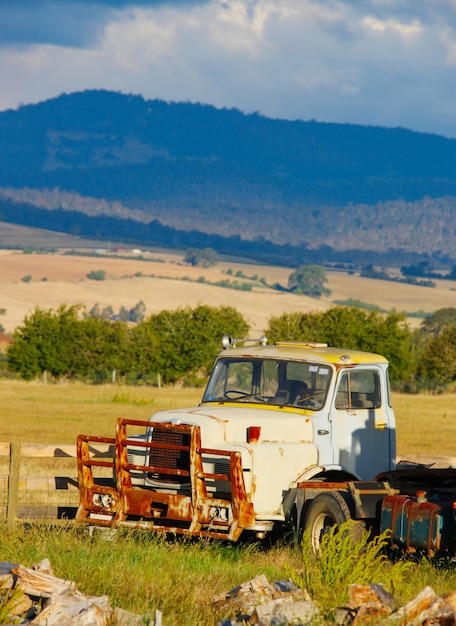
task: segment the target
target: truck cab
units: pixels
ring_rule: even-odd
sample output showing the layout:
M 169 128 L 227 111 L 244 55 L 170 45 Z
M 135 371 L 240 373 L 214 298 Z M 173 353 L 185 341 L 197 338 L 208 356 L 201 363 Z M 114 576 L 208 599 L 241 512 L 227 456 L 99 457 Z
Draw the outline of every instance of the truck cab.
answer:
M 387 360 L 380 355 L 345 349 L 332 348 L 320 343 L 277 342 L 269 346 L 265 338 L 255 342 L 224 337 L 223 348 L 216 359 L 213 370 L 199 406 L 156 413 L 144 425 L 144 434 L 128 437 L 125 429 L 129 421 L 124 419 L 116 438 L 116 489 L 111 494 L 111 512 L 81 510 L 80 517 L 106 517 L 114 523 L 140 519 L 153 527 L 236 539 L 242 530 L 252 531 L 261 536 L 273 529 L 274 524 L 285 520 L 290 508 L 290 494 L 301 484 L 310 482 L 335 484 L 351 481 L 373 481 L 377 474 L 395 469 L 395 420 L 390 398 Z

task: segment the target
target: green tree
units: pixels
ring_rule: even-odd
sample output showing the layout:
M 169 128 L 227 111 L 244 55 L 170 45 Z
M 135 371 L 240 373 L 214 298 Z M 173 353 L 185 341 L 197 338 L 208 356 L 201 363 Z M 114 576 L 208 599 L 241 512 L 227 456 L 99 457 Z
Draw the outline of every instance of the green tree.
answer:
M 420 326 L 420 331 L 426 335 L 430 334 L 435 336 L 444 330 L 446 326 L 456 323 L 456 307 L 445 307 L 438 310 L 424 319 Z
M 428 339 L 420 355 L 417 370 L 417 379 L 420 386 L 430 389 L 438 390 L 442 390 L 450 383 L 456 380 L 456 322 L 444 326 L 441 331 Z
M 130 374 L 134 374 L 138 376 L 161 373 L 159 369 L 159 340 L 155 331 L 155 325 L 151 320 L 154 318 L 150 317 L 129 330 L 129 346 L 127 359 L 128 363 L 128 370 Z
M 101 316 L 101 312 L 100 308 L 99 303 L 95 303 L 88 313 L 88 315 L 89 315 L 95 317 L 99 317 Z M 87 314 L 85 314 L 83 315 L 87 315 Z
M 193 266 L 208 267 L 214 266 L 217 262 L 217 253 L 213 249 L 208 247 L 203 249 L 193 248 L 187 249 L 184 259 L 184 262 L 189 264 Z
M 130 347 L 132 367 L 147 374 L 160 373 L 164 383 L 173 383 L 190 377 L 203 379 L 207 375 L 220 348 L 222 335 L 227 333 L 242 337 L 248 332 L 248 326 L 241 314 L 231 307 L 212 307 L 205 305 L 199 305 L 193 309 L 189 307 L 180 308 L 172 311 L 165 310 L 151 316 L 132 329 Z
M 122 306 L 121 306 L 119 310 L 118 317 L 119 320 L 124 321 L 128 321 L 129 319 L 129 312 L 126 307 Z
M 130 308 L 128 320 L 132 322 L 137 323 L 143 321 L 145 317 L 146 309 L 145 303 L 143 301 L 139 301 L 131 310 Z
M 8 350 L 8 365 L 10 370 L 18 373 L 24 378 L 30 380 L 47 372 L 57 379 L 64 377 L 69 377 L 74 374 L 73 363 L 75 347 L 78 343 L 80 329 L 78 321 L 80 305 L 67 306 L 62 304 L 57 311 L 45 310 L 38 307 L 29 315 L 25 317 L 23 325 L 17 328 L 13 334 L 13 342 Z
M 79 322 L 79 332 L 74 347 L 74 358 L 72 364 L 72 372 L 79 378 L 88 378 L 92 380 L 101 381 L 110 379 L 114 370 L 122 375 L 126 373 L 128 366 L 128 352 L 129 338 L 127 324 L 121 321 L 111 321 L 104 317 L 89 316 Z
M 104 270 L 95 270 L 88 273 L 87 276 L 88 279 L 93 280 L 102 281 L 106 279 L 106 271 Z
M 390 362 L 390 373 L 392 381 L 401 382 L 411 378 L 415 370 L 415 356 L 412 347 L 412 334 L 407 325 L 405 315 L 393 312 L 386 314 L 375 311 L 368 311 L 353 307 L 336 306 L 324 312 L 296 313 L 288 313 L 278 317 L 270 318 L 266 333 L 270 341 L 289 340 L 311 342 L 322 342 L 339 347 L 374 352 L 385 356 Z
M 207 305 L 199 305 L 192 311 L 190 324 L 196 339 L 194 354 L 195 360 L 192 369 L 195 373 L 199 370 L 203 376 L 208 376 L 212 369 L 214 360 L 221 348 L 221 340 L 224 334 L 229 334 L 235 337 L 241 338 L 247 336 L 249 327 L 242 315 L 233 307 L 227 306 L 212 307 Z
M 100 317 L 106 320 L 110 320 L 112 319 L 114 315 L 114 311 L 112 306 L 111 305 L 107 305 L 107 306 L 103 308 L 100 314 Z
M 324 295 L 330 295 L 332 292 L 323 285 L 327 282 L 326 272 L 323 266 L 317 265 L 301 265 L 289 276 L 288 283 L 289 289 L 295 293 L 307 295 L 311 297 L 318 298 Z

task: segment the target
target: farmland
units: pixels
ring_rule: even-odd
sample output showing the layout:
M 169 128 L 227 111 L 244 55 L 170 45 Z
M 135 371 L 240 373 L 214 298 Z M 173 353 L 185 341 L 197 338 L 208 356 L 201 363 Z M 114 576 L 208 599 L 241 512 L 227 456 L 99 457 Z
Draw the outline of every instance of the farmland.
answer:
M 47 557 L 59 577 L 75 581 L 82 592 L 94 595 L 108 595 L 112 604 L 145 615 L 152 615 L 155 609 L 162 611 L 164 626 L 197 624 L 207 626 L 217 623 L 223 615 L 210 604 L 212 598 L 262 573 L 271 581 L 287 579 L 290 570 L 301 571 L 303 561 L 290 533 L 274 546 L 249 541 L 234 545 L 208 541 L 172 540 L 138 531 L 125 531 L 106 542 L 99 533 L 92 536 L 71 524 L 51 526 L 43 522 L 9 529 L 0 523 L 0 550 L 3 560 L 31 565 Z M 177 388 L 126 387 L 114 385 L 90 386 L 76 383 L 48 384 L 0 380 L 0 399 L 2 406 L 1 441 L 72 443 L 80 432 L 113 436 L 116 417 L 145 419 L 154 411 L 196 404 L 202 390 Z M 455 396 L 408 396 L 394 393 L 393 400 L 398 420 L 398 450 L 405 457 L 411 453 L 455 456 L 453 427 L 456 410 Z M 429 584 L 439 595 L 454 590 L 456 586 L 454 568 L 445 560 L 431 562 L 414 558 L 413 576 L 406 576 L 391 589 L 391 563 L 385 562 L 375 582 L 383 582 L 402 605 Z M 328 596 L 326 588 L 316 588 L 312 597 L 318 602 Z M 336 590 L 339 606 L 345 602 L 346 586 Z M 331 602 L 336 601 L 332 591 Z
M 317 300 L 260 287 L 244 292 L 208 284 L 237 274 L 264 277 L 269 285 L 277 282 L 286 285 L 291 269 L 248 264 L 240 261 L 222 259 L 213 269 L 193 268 L 182 264 L 183 253 L 171 253 L 160 250 L 122 258 L 42 254 L 5 251 L 0 253 L 1 308 L 7 309 L 0 322 L 10 333 L 35 306 L 55 309 L 62 303 L 83 303 L 89 310 L 93 305 L 131 308 L 140 300 L 144 301 L 147 313 L 200 303 L 233 305 L 250 321 L 253 332 L 262 332 L 270 316 L 289 311 L 325 310 L 335 300 L 357 299 L 389 309 L 430 312 L 446 306 L 456 306 L 455 283 L 441 281 L 432 289 L 363 278 L 343 272 L 328 272 L 330 297 Z M 2 559 L 30 565 L 48 556 L 58 576 L 76 581 L 83 591 L 95 595 L 108 594 L 113 604 L 145 615 L 157 608 L 163 611 L 164 625 L 181 624 L 213 625 L 218 618 L 210 602 L 212 597 L 263 572 L 271 580 L 287 578 L 287 569 L 303 567 L 299 552 L 290 542 L 265 550 L 261 544 L 222 545 L 206 542 L 168 542 L 161 538 L 135 534 L 120 536 L 112 543 L 89 537 L 73 528 L 49 533 L 45 524 L 25 530 L 20 526 L 13 531 L 2 528 L 0 546 Z M 47 384 L 0 380 L 0 398 L 2 409 L 0 442 L 73 443 L 78 433 L 113 436 L 117 417 L 145 419 L 158 410 L 194 405 L 201 398 L 201 390 L 165 387 L 161 388 L 108 385 L 89 386 L 78 383 Z M 455 456 L 454 439 L 454 421 L 456 417 L 456 399 L 454 395 L 407 395 L 395 393 L 392 397 L 397 419 L 398 455 L 402 458 Z M 428 584 L 441 594 L 456 588 L 454 570 L 441 563 L 416 562 L 413 576 L 406 578 L 395 591 L 396 598 L 404 603 Z M 106 281 L 88 280 L 87 273 L 102 269 L 106 271 Z M 26 275 L 32 276 L 29 282 L 22 281 Z
M 247 320 L 253 333 L 263 333 L 271 316 L 278 316 L 285 312 L 324 311 L 336 301 L 357 300 L 389 310 L 394 309 L 412 314 L 418 311 L 432 312 L 442 307 L 456 307 L 456 281 L 437 281 L 436 288 L 431 288 L 366 278 L 340 271 L 328 271 L 328 287 L 332 292 L 330 296 L 315 299 L 269 288 L 249 279 L 256 276 L 268 285 L 279 284 L 286 287 L 292 269 L 223 259 L 212 268 L 193 267 L 182 263 L 184 253 L 164 251 L 143 251 L 139 254 L 125 253 L 82 256 L 68 255 L 63 248 L 59 253 L 41 254 L 7 250 L 0 250 L 0 281 L 1 293 L 0 308 L 7 310 L 0 318 L 0 322 L 7 332 L 12 332 L 35 306 L 56 310 L 60 304 L 82 304 L 89 310 L 97 303 L 101 309 L 109 305 L 117 312 L 122 306 L 129 310 L 142 300 L 146 306 L 146 315 L 165 309 L 174 309 L 180 306 L 195 306 L 200 303 L 212 306 L 227 305 L 235 307 Z M 213 283 L 232 281 L 256 284 L 250 291 L 221 287 Z M 105 271 L 105 280 L 90 280 L 87 275 L 101 270 Z M 410 318 L 411 326 L 420 322 L 415 318 Z

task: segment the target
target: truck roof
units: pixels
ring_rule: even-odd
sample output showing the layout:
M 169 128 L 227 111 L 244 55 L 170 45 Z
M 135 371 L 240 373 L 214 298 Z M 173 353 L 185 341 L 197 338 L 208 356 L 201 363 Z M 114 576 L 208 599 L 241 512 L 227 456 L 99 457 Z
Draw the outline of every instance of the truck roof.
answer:
M 286 359 L 300 361 L 313 361 L 329 363 L 337 365 L 346 364 L 356 364 L 389 363 L 385 357 L 378 354 L 343 348 L 328 347 L 326 344 L 284 341 L 280 341 L 270 345 L 249 345 L 241 347 L 231 347 L 223 349 L 219 354 L 219 357 L 246 357 L 267 358 Z

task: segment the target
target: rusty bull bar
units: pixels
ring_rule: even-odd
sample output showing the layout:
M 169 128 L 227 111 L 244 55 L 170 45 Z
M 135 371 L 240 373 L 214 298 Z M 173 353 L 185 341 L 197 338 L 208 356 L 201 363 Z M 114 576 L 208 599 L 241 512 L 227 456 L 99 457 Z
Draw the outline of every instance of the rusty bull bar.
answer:
M 253 504 L 248 501 L 244 482 L 241 454 L 235 451 L 201 448 L 200 426 L 183 424 L 161 423 L 119 418 L 117 422 L 116 439 L 79 435 L 77 441 L 78 478 L 80 502 L 76 517 L 76 521 L 103 526 L 129 526 L 158 531 L 199 536 L 207 536 L 236 541 L 244 528 L 252 527 L 255 520 Z M 93 455 L 95 443 L 107 444 L 113 450 L 110 460 L 100 460 Z M 203 454 L 206 458 L 221 459 L 225 462 L 219 472 L 206 472 L 203 467 Z M 141 465 L 131 463 L 129 457 L 132 450 L 141 451 L 145 463 Z M 143 429 L 147 436 L 127 438 L 127 426 Z M 116 477 L 94 477 L 94 468 L 103 468 Z M 135 484 L 134 476 L 142 476 L 141 485 Z M 213 486 L 217 484 L 224 486 L 219 494 Z

